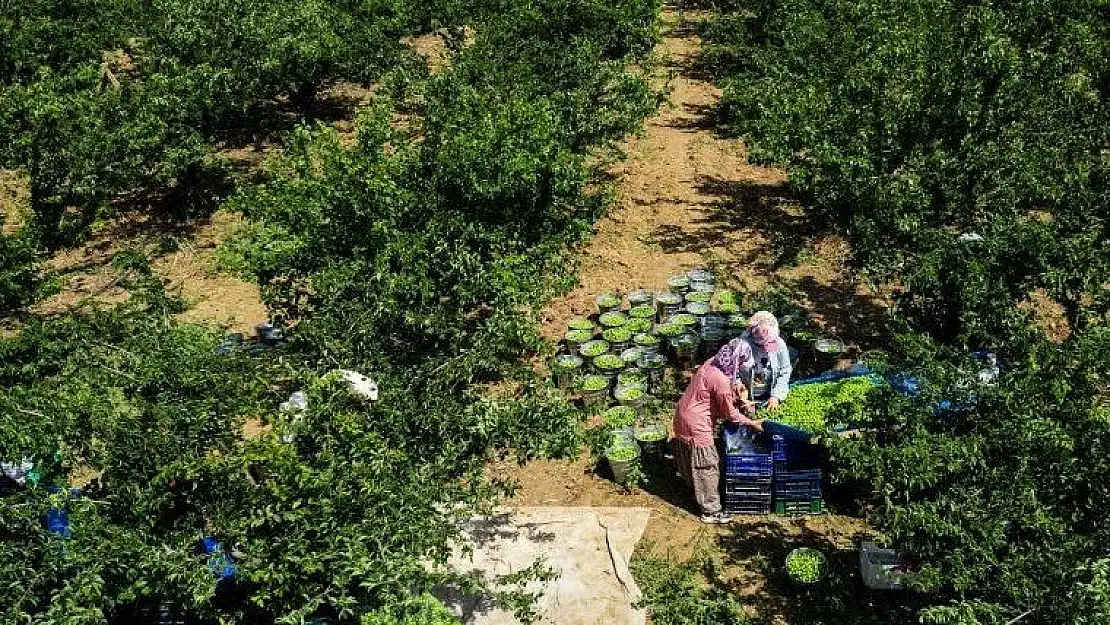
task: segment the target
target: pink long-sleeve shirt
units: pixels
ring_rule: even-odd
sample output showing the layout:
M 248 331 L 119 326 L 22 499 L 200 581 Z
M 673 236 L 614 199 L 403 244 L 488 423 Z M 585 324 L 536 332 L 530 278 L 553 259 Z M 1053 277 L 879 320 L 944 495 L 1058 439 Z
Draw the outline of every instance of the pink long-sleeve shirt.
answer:
M 724 419 L 744 425 L 755 423 L 742 413 L 735 404 L 731 381 L 724 373 L 710 362 L 706 362 L 699 367 L 677 405 L 673 426 L 675 436 L 685 443 L 700 447 L 709 447 L 713 445 L 715 419 Z

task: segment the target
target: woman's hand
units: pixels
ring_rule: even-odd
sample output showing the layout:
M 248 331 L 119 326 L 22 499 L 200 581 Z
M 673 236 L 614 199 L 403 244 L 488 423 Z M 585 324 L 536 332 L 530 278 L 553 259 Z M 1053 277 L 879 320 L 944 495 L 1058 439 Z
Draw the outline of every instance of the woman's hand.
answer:
M 768 399 L 767 404 L 767 408 L 772 411 L 778 410 L 780 406 L 780 400 L 773 396 Z

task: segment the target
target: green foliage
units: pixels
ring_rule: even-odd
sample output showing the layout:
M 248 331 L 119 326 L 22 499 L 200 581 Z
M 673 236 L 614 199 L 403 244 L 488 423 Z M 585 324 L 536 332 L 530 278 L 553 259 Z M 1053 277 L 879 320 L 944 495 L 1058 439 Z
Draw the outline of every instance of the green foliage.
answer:
M 277 117 L 311 117 L 311 97 L 323 82 L 342 78 L 369 81 L 400 57 L 398 39 L 413 25 L 436 19 L 474 19 L 478 34 L 442 74 L 397 88 L 415 109 L 399 110 L 383 97 L 360 113 L 353 146 L 324 126 L 300 126 L 287 137 L 285 153 L 229 201 L 251 221 L 221 258 L 260 283 L 273 314 L 299 321 L 285 349 L 221 351 L 219 333 L 174 321 L 183 304 L 167 295 L 143 256 L 126 250 L 113 263 L 132 296 L 119 307 L 32 320 L 0 344 L 0 460 L 30 458 L 47 473 L 41 485 L 6 494 L 0 514 L 0 622 L 135 623 L 141 610 L 167 602 L 204 620 L 231 624 L 298 623 L 320 615 L 345 623 L 451 623 L 443 608 L 423 594 L 445 580 L 492 594 L 498 602 L 527 617 L 530 605 L 524 582 L 551 574 L 539 565 L 492 584 L 442 570 L 464 519 L 488 510 L 509 489 L 484 471 L 492 458 L 576 455 L 581 442 L 581 410 L 539 381 L 521 359 L 546 349 L 531 313 L 569 282 L 569 250 L 607 203 L 604 191 L 590 190 L 612 143 L 639 126 L 658 98 L 631 70 L 655 40 L 655 2 L 469 5 L 443 3 L 427 9 L 386 2 L 119 2 L 70 46 L 36 40 L 35 32 L 68 32 L 65 11 L 92 16 L 97 4 L 41 0 L 0 19 L 0 27 L 20 36 L 0 43 L 0 57 L 12 70 L 0 90 L 1 164 L 29 170 L 36 229 L 51 245 L 75 233 L 109 205 L 165 188 L 218 200 L 222 170 L 207 155 L 229 130 L 266 131 Z M 234 580 L 217 583 L 196 546 L 200 536 L 215 536 L 232 550 L 238 571 Z M 339 367 L 368 373 L 379 384 L 380 400 L 370 405 L 351 395 L 330 371 Z M 52 506 L 67 510 L 74 534 L 64 540 L 46 531 L 42 518 Z M 101 51 L 120 48 L 135 68 L 99 72 Z M 289 413 L 275 408 L 295 389 L 306 392 L 308 409 Z M 45 488 L 79 476 L 96 476 L 79 495 Z M 16 254 L 0 266 L 0 277 L 31 259 Z M 403 111 L 412 126 L 395 123 Z
M 452 616 L 440 602 L 430 595 L 425 594 L 390 608 L 386 608 L 361 616 L 360 625 L 457 625 L 458 621 Z
M 139 3 L 129 1 L 36 0 L 28 3 L 6 3 L 0 29 L 0 109 L 0 167 L 25 169 L 30 174 L 32 206 L 44 243 L 55 247 L 79 237 L 106 207 L 135 200 L 137 194 L 160 195 L 176 188 L 197 187 L 214 142 L 226 140 L 233 131 L 250 135 L 281 129 L 279 103 L 286 100 L 295 116 L 313 116 L 317 91 L 327 82 L 341 79 L 368 82 L 378 77 L 383 69 L 400 63 L 404 20 L 389 3 L 186 1 Z
M 870 395 L 861 426 L 872 433 L 858 440 L 839 441 L 832 452 L 840 481 L 865 483 L 872 495 L 869 519 L 889 535 L 892 543 L 925 563 L 920 573 L 909 577 L 914 585 L 960 601 L 957 607 L 936 607 L 925 614 L 934 622 L 992 622 L 1009 619 L 1026 610 L 1035 610 L 1041 623 L 1074 623 L 1100 603 L 1098 573 L 1108 527 L 1102 509 L 1110 470 L 1105 452 L 1110 441 L 1110 424 L 1095 398 L 1104 393 L 1110 362 L 1105 358 L 1108 334 L 1101 327 L 1060 346 L 1038 340 L 1031 332 L 1023 348 L 1010 352 L 1012 367 L 996 385 L 976 381 L 978 365 L 927 342 L 913 341 L 899 347 L 904 361 L 917 363 L 923 379 L 930 380 L 921 396 L 912 399 L 884 391 Z M 945 398 L 957 406 L 974 404 L 974 409 L 938 415 L 932 405 Z M 1071 590 L 1083 582 L 1091 593 L 1078 595 Z
M 718 577 L 717 567 L 711 560 L 703 558 L 692 558 L 683 562 L 677 562 L 671 557 L 656 555 L 634 559 L 631 568 L 644 595 L 639 605 L 648 609 L 653 623 L 661 625 L 748 625 L 753 622 L 745 616 L 742 606 L 734 596 L 719 585 L 711 584 L 707 587 L 703 581 L 703 576 L 712 581 Z
M 1105 312 L 1097 297 L 1110 264 L 1107 254 L 1107 192 L 1104 155 L 1106 59 L 1110 44 L 1106 21 L 1093 2 L 954 3 L 947 0 L 922 0 L 887 8 L 865 0 L 756 2 L 754 14 L 728 14 L 708 32 L 720 57 L 728 52 L 744 62 L 715 60 L 717 70 L 726 74 L 720 113 L 733 130 L 747 135 L 758 158 L 789 165 L 792 184 L 811 208 L 811 216 L 839 225 L 852 241 L 858 263 L 882 276 L 897 276 L 907 290 L 903 310 L 923 329 L 948 341 L 998 339 L 1022 323 L 1019 315 L 1001 313 L 1039 286 L 1066 307 L 1069 323 L 1080 327 Z M 978 233 L 982 243 L 957 240 L 959 233 Z
M 721 121 L 747 137 L 756 157 L 789 166 L 792 185 L 809 208 L 810 217 L 838 229 L 852 244 L 855 264 L 873 277 L 897 283 L 899 291 L 893 365 L 911 371 L 924 382 L 920 396 L 904 397 L 884 388 L 869 394 L 861 419 L 861 438 L 833 441 L 837 479 L 857 487 L 870 522 L 922 567 L 907 579 L 912 587 L 932 592 L 918 618 L 927 623 L 1077 623 L 1106 611 L 1101 572 L 1108 529 L 1103 517 L 1110 425 L 1105 417 L 1107 359 L 1108 192 L 1105 172 L 1107 56 L 1110 32 L 1099 3 L 919 0 L 894 6 L 862 0 L 762 1 L 728 11 L 704 32 L 713 44 L 705 65 L 722 79 Z M 1058 344 L 1049 343 L 1018 304 L 1039 288 L 1062 307 L 1072 335 Z M 996 383 L 979 380 L 979 364 L 960 353 L 967 345 L 996 347 L 1007 365 Z
M 0 234 L 0 313 L 17 309 L 26 303 L 32 298 L 38 279 L 35 240 L 27 229 L 23 229 L 10 235 Z M 4 222 L 4 214 L 0 211 L 0 223 Z

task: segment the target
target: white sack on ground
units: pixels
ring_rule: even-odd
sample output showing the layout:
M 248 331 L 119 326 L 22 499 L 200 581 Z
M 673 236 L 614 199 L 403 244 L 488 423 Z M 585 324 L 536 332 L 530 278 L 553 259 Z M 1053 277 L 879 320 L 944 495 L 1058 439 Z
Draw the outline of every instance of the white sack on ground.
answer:
M 469 556 L 457 552 L 449 566 L 458 571 L 480 571 L 488 578 L 517 572 L 530 566 L 539 558 L 557 574 L 557 578 L 547 583 L 538 602 L 539 625 L 645 625 L 645 611 L 631 607 L 640 597 L 640 591 L 626 565 L 646 526 L 650 512 L 644 508 L 532 507 L 513 509 L 491 518 L 475 519 L 465 530 L 475 551 Z M 483 597 L 463 597 L 446 590 L 440 595 L 464 623 L 475 625 L 514 625 L 518 622 L 510 612 L 490 607 Z

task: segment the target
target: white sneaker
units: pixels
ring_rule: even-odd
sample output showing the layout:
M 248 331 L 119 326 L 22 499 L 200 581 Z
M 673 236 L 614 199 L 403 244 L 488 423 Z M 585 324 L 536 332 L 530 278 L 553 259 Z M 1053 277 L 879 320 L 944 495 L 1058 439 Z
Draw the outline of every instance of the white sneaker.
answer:
M 726 524 L 731 523 L 732 517 L 721 510 L 720 512 L 702 515 L 700 518 L 701 522 L 709 524 Z

